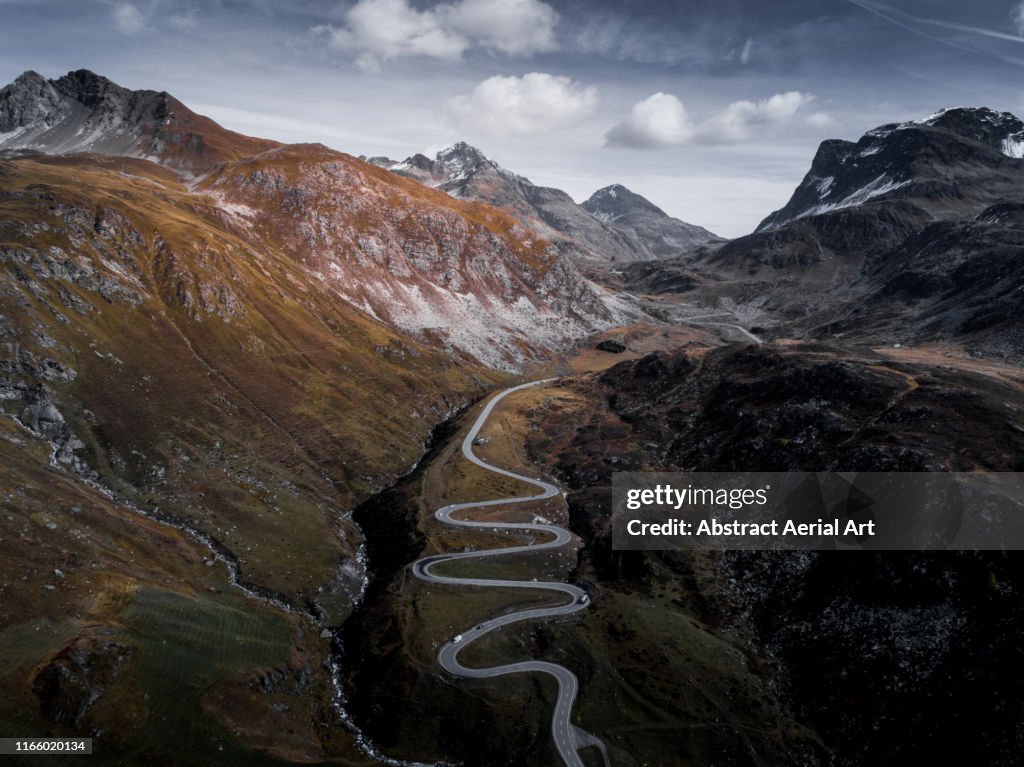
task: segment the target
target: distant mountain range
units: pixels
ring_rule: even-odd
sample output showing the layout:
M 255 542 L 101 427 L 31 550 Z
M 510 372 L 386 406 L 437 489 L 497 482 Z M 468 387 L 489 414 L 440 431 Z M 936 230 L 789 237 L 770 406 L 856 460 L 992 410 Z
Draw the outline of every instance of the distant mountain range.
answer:
M 437 153 L 433 160 L 419 153 L 400 162 L 384 157 L 372 157 L 369 161 L 396 173 L 442 190 L 457 198 L 481 201 L 504 210 L 535 230 L 583 267 L 600 268 L 680 255 L 698 246 L 723 240 L 705 229 L 669 216 L 646 199 L 619 185 L 613 185 L 598 191 L 580 206 L 563 190 L 535 185 L 527 179 L 502 167 L 473 146 L 460 142 Z
M 823 141 L 805 178 L 784 207 L 768 216 L 753 234 L 670 261 L 632 266 L 629 275 L 635 290 L 695 291 L 705 302 L 738 308 L 752 322 L 778 323 L 777 333 L 891 342 L 956 341 L 980 353 L 1017 358 L 1024 356 L 1024 318 L 1019 310 L 1024 278 L 1024 123 L 1011 114 L 983 108 L 952 108 L 918 121 L 885 125 L 868 132 L 858 141 Z

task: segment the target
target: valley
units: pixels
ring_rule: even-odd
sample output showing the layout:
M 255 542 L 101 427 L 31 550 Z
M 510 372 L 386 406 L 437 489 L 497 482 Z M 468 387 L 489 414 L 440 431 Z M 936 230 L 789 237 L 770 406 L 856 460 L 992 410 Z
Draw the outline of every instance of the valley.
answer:
M 85 69 L 51 80 L 29 71 L 0 91 L 0 715 L 0 735 L 93 736 L 100 763 L 418 765 L 882 765 L 985 755 L 991 764 L 1011 764 L 1019 744 L 1021 562 L 1014 552 L 798 553 L 623 552 L 610 546 L 610 484 L 613 471 L 1021 471 L 1024 443 L 1019 296 L 1023 160 L 1015 153 L 1024 125 L 1012 114 L 963 107 L 875 129 L 856 142 L 824 141 L 792 199 L 747 236 L 727 240 L 674 217 L 620 184 L 605 185 L 580 205 L 562 190 L 535 185 L 462 141 L 429 157 L 363 159 L 319 144 L 287 144 L 235 134 L 162 92 L 129 90 Z

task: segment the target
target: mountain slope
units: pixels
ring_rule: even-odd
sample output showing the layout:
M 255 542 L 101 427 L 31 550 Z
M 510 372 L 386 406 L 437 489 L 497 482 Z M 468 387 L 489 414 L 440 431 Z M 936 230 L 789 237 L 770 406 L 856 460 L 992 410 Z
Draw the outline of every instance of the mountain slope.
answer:
M 353 758 L 334 709 L 329 632 L 348 617 L 366 585 L 364 538 L 350 511 L 415 465 L 437 426 L 520 368 L 626 316 L 616 297 L 589 283 L 556 250 L 507 214 L 478 202 L 463 201 L 319 145 L 286 146 L 240 136 L 190 112 L 167 94 L 127 90 L 86 71 L 53 80 L 26 73 L 0 93 L 0 406 L 4 480 L 4 540 L 22 540 L 0 559 L 0 658 L 0 728 L 75 733 L 100 730 L 125 734 L 116 749 L 162 761 L 167 745 L 149 743 L 140 722 L 155 721 L 206 753 L 217 750 L 220 727 L 232 733 L 224 751 L 257 747 L 292 759 Z M 24 611 L 52 593 L 63 623 L 51 625 L 44 609 Z M 45 627 L 48 644 L 23 641 Z M 266 600 L 253 607 L 239 589 Z
M 194 764 L 253 761 L 255 747 L 289 759 L 332 754 L 361 759 L 332 708 L 330 638 L 322 632 L 347 618 L 366 583 L 362 533 L 348 514 L 357 503 L 406 472 L 419 458 L 434 426 L 493 386 L 500 375 L 426 345 L 352 307 L 292 255 L 257 241 L 209 195 L 193 193 L 174 173 L 151 162 L 127 158 L 35 155 L 0 161 L 0 436 L 4 554 L 0 558 L 0 725 L 4 730 L 102 736 L 106 753 L 165 762 L 171 755 L 166 738 L 189 742 Z M 271 603 L 246 598 L 234 584 L 223 563 L 233 563 L 239 582 Z M 145 722 L 159 721 L 159 738 Z
M 369 161 L 394 172 L 440 189 L 457 198 L 481 201 L 502 209 L 552 243 L 582 267 L 592 268 L 656 258 L 663 254 L 677 255 L 686 248 L 715 239 L 714 235 L 701 229 L 669 218 L 652 205 L 667 221 L 652 225 L 649 219 L 658 217 L 649 210 L 645 226 L 632 219 L 619 223 L 594 216 L 583 206 L 577 205 L 567 193 L 557 189 L 535 185 L 528 180 L 502 167 L 475 148 L 462 141 L 439 152 L 433 160 L 418 154 L 400 163 L 379 156 Z M 684 246 L 676 250 L 677 239 Z M 683 229 L 687 234 L 680 239 Z
M 321 146 L 290 146 L 219 168 L 197 187 L 198 192 L 211 193 L 249 234 L 269 246 L 282 248 L 353 305 L 423 340 L 497 368 L 511 368 L 620 320 L 621 312 L 603 290 L 589 283 L 547 243 L 503 212 L 478 203 L 460 201 Z
M 936 341 L 964 344 L 977 353 L 1024 358 L 1024 323 L 1017 308 L 1024 277 L 1015 256 L 1024 245 L 1019 211 L 1024 203 L 1024 160 L 1020 159 L 1024 124 L 1012 115 L 983 108 L 954 108 L 919 121 L 881 126 L 855 142 L 822 142 L 810 170 L 785 207 L 770 215 L 753 234 L 701 251 L 691 257 L 634 269 L 629 275 L 637 289 L 684 285 L 708 304 L 743 310 L 755 321 L 779 322 L 778 332 L 843 337 L 867 341 L 913 343 Z
M 619 364 L 600 375 L 562 380 L 558 408 L 547 403 L 530 414 L 543 420 L 532 432 L 528 454 L 539 463 L 554 465 L 567 492 L 572 530 L 586 542 L 576 566 L 582 578 L 595 589 L 586 629 L 567 621 L 556 626 L 544 647 L 600 646 L 593 637 L 607 637 L 614 646 L 596 654 L 581 681 L 582 718 L 604 715 L 608 728 L 625 736 L 613 742 L 623 764 L 675 764 L 681 737 L 710 764 L 736 744 L 735 733 L 694 723 L 719 720 L 719 707 L 665 716 L 666 736 L 634 735 L 626 724 L 635 712 L 618 701 L 643 700 L 644 721 L 689 701 L 708 699 L 717 684 L 732 690 L 729 716 L 752 716 L 750 732 L 777 736 L 757 748 L 763 764 L 902 765 L 918 759 L 949 764 L 951 754 L 992 764 L 1014 764 L 1018 747 L 1014 729 L 1021 701 L 1020 646 L 1012 627 L 1024 618 L 1018 594 L 1024 583 L 1024 562 L 1016 552 L 742 552 L 616 551 L 611 544 L 612 475 L 622 471 L 1019 471 L 1024 464 L 1022 371 L 988 364 L 958 369 L 943 359 L 912 363 L 823 343 L 787 344 L 662 352 Z M 701 635 L 735 641 L 748 662 L 700 667 Z M 665 674 L 645 676 L 649 656 L 661 653 L 662 663 L 690 682 L 695 694 L 679 696 L 678 686 L 663 684 Z M 756 684 L 745 688 L 726 676 L 736 668 L 756 671 Z M 688 619 L 695 630 L 682 648 L 670 645 Z M 771 730 L 782 714 L 799 724 Z M 813 750 L 792 748 L 801 737 L 813 739 Z M 595 673 L 603 662 L 615 667 L 616 673 Z M 761 683 L 778 698 L 756 694 Z M 733 763 L 751 764 L 747 751 Z
M 901 124 L 886 124 L 867 133 L 856 143 L 838 140 L 822 142 L 809 171 L 785 207 L 767 217 L 756 231 L 773 229 L 796 220 L 887 201 L 911 202 L 934 220 L 961 219 L 978 213 L 993 202 L 1021 192 L 1020 160 L 1024 146 L 1024 124 L 1012 114 L 985 109 L 954 108 L 941 111 L 923 120 Z
M 0 92 L 0 150 L 55 154 L 88 153 L 147 158 L 192 178 L 195 189 L 212 194 L 236 231 L 264 247 L 284 248 L 317 279 L 329 283 L 339 296 L 366 313 L 420 339 L 490 366 L 508 369 L 625 318 L 618 303 L 603 290 L 588 283 L 547 243 L 500 212 L 424 189 L 341 153 L 318 146 L 287 146 L 235 134 L 188 110 L 166 93 L 127 90 L 84 69 L 51 81 L 29 71 Z
M 167 94 L 127 91 L 91 73 L 76 72 L 53 82 L 28 74 L 2 92 L 5 125 L 18 122 L 34 148 L 0 157 L 0 328 L 6 345 L 0 372 L 5 410 L 54 446 L 54 464 L 109 486 L 119 494 L 191 524 L 246 558 L 242 570 L 254 583 L 302 601 L 315 592 L 341 610 L 359 589 L 358 530 L 337 516 L 414 463 L 431 429 L 490 382 L 626 315 L 614 297 L 588 282 L 550 246 L 507 215 L 486 205 L 459 200 L 319 145 L 282 146 L 234 135 L 181 110 Z M 135 138 L 148 136 L 160 105 L 173 105 L 178 123 L 204 128 L 203 135 L 156 160 L 102 156 L 113 151 L 136 152 Z M 64 139 L 71 124 L 94 127 L 87 144 L 98 154 L 72 154 Z M 206 170 L 198 180 L 181 166 Z M 301 557 L 302 541 L 317 542 Z
M 127 498 L 203 530 L 246 560 L 241 569 L 247 579 L 300 601 L 318 592 L 342 605 L 359 587 L 357 567 L 338 581 L 339 567 L 357 554 L 358 530 L 338 518 L 359 498 L 412 465 L 431 428 L 494 375 L 422 345 L 338 299 L 335 291 L 282 251 L 257 246 L 210 198 L 193 194 L 166 171 L 140 159 L 28 158 L 0 162 L 5 197 L 0 205 L 0 311 L 5 345 L 2 372 L 4 409 L 54 445 L 54 465 L 97 480 Z

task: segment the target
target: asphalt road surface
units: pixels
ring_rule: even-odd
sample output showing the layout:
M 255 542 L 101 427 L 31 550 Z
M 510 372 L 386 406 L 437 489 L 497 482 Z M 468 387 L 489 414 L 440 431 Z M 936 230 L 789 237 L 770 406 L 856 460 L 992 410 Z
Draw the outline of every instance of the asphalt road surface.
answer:
M 447 671 L 455 675 L 471 678 L 489 678 L 508 674 L 537 672 L 549 674 L 558 681 L 558 694 L 552 718 L 552 735 L 559 754 L 567 767 L 584 767 L 577 750 L 589 746 L 597 747 L 609 765 L 606 748 L 601 740 L 571 723 L 571 713 L 578 689 L 578 680 L 571 671 L 559 665 L 543 661 L 528 661 L 486 668 L 472 668 L 462 665 L 458 659 L 459 653 L 472 642 L 492 631 L 509 624 L 571 614 L 584 609 L 589 605 L 589 599 L 583 590 L 568 583 L 544 581 L 523 581 L 450 577 L 432 573 L 433 567 L 448 561 L 512 555 L 562 547 L 571 541 L 571 533 L 552 524 L 476 522 L 453 516 L 465 510 L 532 502 L 553 497 L 561 493 L 555 485 L 488 464 L 473 453 L 473 443 L 496 405 L 509 394 L 554 380 L 548 379 L 518 386 L 502 391 L 486 405 L 462 443 L 462 452 L 468 460 L 485 469 L 535 486 L 540 491 L 534 495 L 452 504 L 435 511 L 435 516 L 440 522 L 459 527 L 539 533 L 552 539 L 538 543 L 495 549 L 428 556 L 412 564 L 413 575 L 428 582 L 460 586 L 516 588 L 562 592 L 569 599 L 562 605 L 524 610 L 489 619 L 465 629 L 443 645 L 438 654 L 439 663 Z

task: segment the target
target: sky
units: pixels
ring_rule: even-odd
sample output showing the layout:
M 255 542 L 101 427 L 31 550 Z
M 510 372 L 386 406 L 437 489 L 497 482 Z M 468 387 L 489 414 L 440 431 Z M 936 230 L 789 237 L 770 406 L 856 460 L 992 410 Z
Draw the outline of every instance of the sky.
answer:
M 608 0 L 372 0 L 275 2 L 271 0 L 0 0 L 0 82 L 7 83 L 29 68 L 51 78 L 85 67 L 129 88 L 163 90 L 235 131 L 291 142 L 318 142 L 355 155 L 404 157 L 466 140 L 506 167 L 538 183 L 565 189 L 579 202 L 607 184 L 622 183 L 673 215 L 729 237 L 745 234 L 786 201 L 809 167 L 818 144 L 829 137 L 853 140 L 879 124 L 925 117 L 946 106 L 980 105 L 1024 115 L 1024 0 L 688 0 L 621 3 Z

